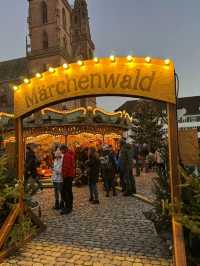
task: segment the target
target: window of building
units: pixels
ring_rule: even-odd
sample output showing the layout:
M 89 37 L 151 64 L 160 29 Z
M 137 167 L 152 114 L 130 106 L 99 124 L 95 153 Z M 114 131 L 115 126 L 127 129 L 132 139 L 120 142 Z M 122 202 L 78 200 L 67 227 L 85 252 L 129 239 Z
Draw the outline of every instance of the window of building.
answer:
M 66 50 L 67 48 L 67 40 L 65 35 L 63 38 L 63 45 Z
M 191 122 L 191 117 L 187 117 L 186 120 L 186 122 Z
M 66 22 L 67 24 L 66 19 L 66 14 L 64 8 L 62 10 L 62 17 L 63 23 L 63 27 L 66 31 Z
M 191 122 L 196 122 L 197 121 L 197 117 L 196 116 L 192 116 L 191 118 Z
M 42 13 L 42 20 L 43 24 L 49 23 L 48 22 L 48 10 L 47 5 L 45 1 L 42 1 L 42 9 L 41 7 Z
M 74 23 L 77 24 L 78 22 L 78 17 L 76 15 L 74 18 Z
M 86 14 L 85 11 L 82 11 L 82 18 L 86 18 Z
M 46 31 L 44 31 L 43 34 L 43 49 L 48 49 L 49 45 L 48 39 L 48 35 Z

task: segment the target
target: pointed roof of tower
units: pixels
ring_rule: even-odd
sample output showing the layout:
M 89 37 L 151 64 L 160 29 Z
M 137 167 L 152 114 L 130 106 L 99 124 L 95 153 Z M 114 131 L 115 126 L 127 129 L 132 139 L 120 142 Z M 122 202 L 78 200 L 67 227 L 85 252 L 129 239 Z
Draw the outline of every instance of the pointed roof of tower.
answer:
M 74 5 L 74 7 L 85 6 L 87 6 L 87 1 L 85 0 L 75 0 Z

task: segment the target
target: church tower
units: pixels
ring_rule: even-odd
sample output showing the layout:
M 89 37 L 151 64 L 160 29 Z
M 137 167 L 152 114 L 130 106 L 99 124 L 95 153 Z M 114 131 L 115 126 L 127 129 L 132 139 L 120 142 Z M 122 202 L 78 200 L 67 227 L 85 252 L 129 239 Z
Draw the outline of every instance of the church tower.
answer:
M 47 70 L 49 66 L 57 67 L 67 61 L 71 61 L 72 54 L 71 43 L 71 15 L 72 11 L 71 7 L 67 1 L 61 0 L 29 0 L 29 15 L 28 19 L 29 31 L 29 39 L 27 42 L 27 55 L 29 63 L 30 74 L 34 74 L 38 72 Z
M 92 59 L 94 54 L 95 46 L 91 38 L 90 27 L 89 22 L 88 9 L 86 0 L 75 0 L 74 5 L 74 7 L 72 13 L 72 50 L 73 56 L 75 60 L 81 59 L 83 60 Z M 95 107 L 96 105 L 96 98 L 94 97 L 90 97 L 92 98 L 87 98 L 81 99 L 81 106 L 90 106 Z
M 94 58 L 93 57 L 93 55 L 95 47 L 93 42 L 91 38 L 89 22 L 88 11 L 86 0 L 75 0 L 74 6 L 72 14 L 72 44 L 73 56 L 78 59 L 84 59 L 82 60 Z
M 29 35 L 27 39 L 27 55 L 29 66 L 29 72 L 30 76 L 34 75 L 38 72 L 45 72 L 50 66 L 57 67 L 66 62 L 74 62 L 81 58 L 84 59 L 88 59 L 93 57 L 94 45 L 91 39 L 88 14 L 87 4 L 85 0 L 75 0 L 74 9 L 70 6 L 67 0 L 28 0 L 29 4 L 29 14 L 28 19 L 29 31 Z M 62 104 L 64 109 L 70 109 L 82 106 L 96 106 L 96 98 L 86 98 L 78 100 L 71 101 Z

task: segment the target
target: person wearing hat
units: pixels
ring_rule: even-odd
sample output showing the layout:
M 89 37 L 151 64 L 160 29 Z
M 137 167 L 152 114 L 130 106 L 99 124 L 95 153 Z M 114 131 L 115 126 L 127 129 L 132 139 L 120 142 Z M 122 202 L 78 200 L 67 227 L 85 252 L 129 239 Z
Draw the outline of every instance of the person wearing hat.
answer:
M 63 182 L 62 175 L 62 170 L 63 156 L 60 150 L 58 149 L 57 149 L 54 155 L 53 172 L 52 179 L 54 187 L 55 200 L 55 204 L 54 209 L 58 210 L 58 209 L 62 208 L 63 204 L 61 195 Z
M 64 203 L 64 205 L 61 211 L 61 214 L 67 214 L 71 212 L 73 208 L 73 200 L 72 183 L 75 176 L 75 156 L 74 152 L 69 149 L 66 145 L 62 145 L 60 149 L 63 154 L 62 173 L 63 182 L 62 191 L 62 199 Z

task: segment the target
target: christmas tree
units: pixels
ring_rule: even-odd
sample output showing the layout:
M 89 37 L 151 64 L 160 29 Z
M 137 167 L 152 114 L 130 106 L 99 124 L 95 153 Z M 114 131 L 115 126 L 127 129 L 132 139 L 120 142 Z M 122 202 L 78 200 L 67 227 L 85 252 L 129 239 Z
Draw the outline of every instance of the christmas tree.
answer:
M 171 204 L 170 187 L 169 180 L 168 153 L 168 149 L 167 145 L 163 145 L 161 151 L 161 155 L 163 159 L 164 163 L 164 167 L 160 169 L 157 169 L 157 174 L 153 180 L 153 191 L 155 195 L 155 199 L 153 204 L 154 208 L 149 212 L 145 212 L 145 216 L 153 222 L 158 232 L 163 234 L 167 234 L 171 232 L 171 213 L 170 208 Z
M 7 216 L 15 203 L 18 201 L 19 196 L 18 192 L 18 188 L 16 184 L 17 183 L 16 179 L 14 179 L 8 175 L 7 166 L 7 158 L 4 156 L 0 156 L 0 226 L 1 226 Z
M 150 149 L 150 150 L 154 151 L 161 146 L 162 140 L 164 134 L 163 123 L 163 113 L 162 108 L 154 104 L 150 101 L 146 100 L 141 100 L 136 103 L 136 110 L 133 115 L 134 119 L 134 125 L 132 130 L 133 132 L 133 137 L 136 143 L 141 144 L 141 145 L 145 143 L 147 144 Z
M 181 184 L 182 193 L 181 214 L 178 218 L 179 222 L 181 222 L 184 228 L 185 236 L 185 240 L 187 253 L 188 263 L 189 266 L 200 266 L 200 254 L 199 250 L 200 244 L 200 177 L 193 174 L 189 174 L 187 170 L 181 165 L 179 168 L 182 180 L 182 186 Z

